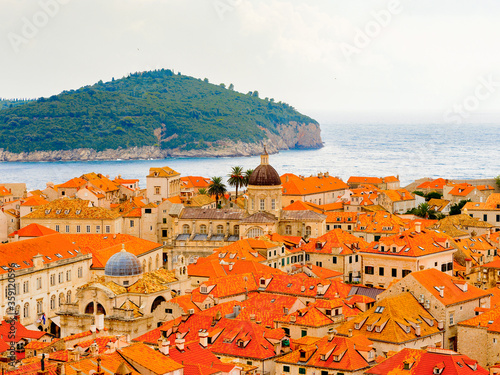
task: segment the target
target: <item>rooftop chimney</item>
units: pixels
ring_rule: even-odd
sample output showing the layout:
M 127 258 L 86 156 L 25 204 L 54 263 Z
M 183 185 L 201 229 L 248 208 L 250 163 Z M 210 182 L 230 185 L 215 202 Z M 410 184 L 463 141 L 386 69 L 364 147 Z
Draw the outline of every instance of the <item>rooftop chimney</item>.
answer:
M 416 324 L 415 327 L 415 334 L 416 336 L 420 336 L 421 334 L 421 328 L 419 324 Z
M 352 329 L 348 329 L 350 330 L 347 332 L 349 332 L 348 336 L 351 337 L 352 337 L 353 333 L 353 330 Z
M 439 294 L 440 292 L 440 297 L 443 298 L 444 298 L 444 286 L 440 286 L 442 287 L 439 287 L 440 290 Z
M 208 331 L 204 330 L 200 330 L 198 334 L 199 336 L 200 341 L 200 345 L 205 348 L 208 346 Z
M 185 347 L 185 339 L 183 338 L 176 338 L 175 342 L 176 346 L 179 351 L 184 351 Z
M 416 233 L 420 233 L 421 231 L 421 222 L 416 222 L 415 225 L 415 231 Z
M 161 338 L 159 339 L 158 340 L 158 345 L 159 351 L 163 354 L 167 356 L 169 355 L 169 351 L 170 341 L 163 339 L 165 338 Z

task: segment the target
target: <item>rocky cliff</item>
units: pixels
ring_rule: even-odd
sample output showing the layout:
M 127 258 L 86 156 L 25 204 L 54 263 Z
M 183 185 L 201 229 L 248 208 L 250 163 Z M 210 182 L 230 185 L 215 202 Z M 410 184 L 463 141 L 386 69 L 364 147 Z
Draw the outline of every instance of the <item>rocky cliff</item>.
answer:
M 161 159 L 173 157 L 232 157 L 258 155 L 262 152 L 262 143 L 251 143 L 228 141 L 221 140 L 213 143 L 209 149 L 198 150 L 161 149 L 154 146 L 148 146 L 119 149 L 109 149 L 101 151 L 85 148 L 71 150 L 43 151 L 13 153 L 0 149 L 0 161 L 20 161 L 24 162 L 45 161 L 79 161 L 102 160 L 116 160 Z M 291 122 L 286 125 L 279 125 L 278 130 L 279 134 L 275 134 L 264 128 L 268 138 L 263 140 L 269 153 L 275 153 L 280 150 L 321 148 L 323 144 L 321 138 L 319 125 L 314 123 L 302 124 Z

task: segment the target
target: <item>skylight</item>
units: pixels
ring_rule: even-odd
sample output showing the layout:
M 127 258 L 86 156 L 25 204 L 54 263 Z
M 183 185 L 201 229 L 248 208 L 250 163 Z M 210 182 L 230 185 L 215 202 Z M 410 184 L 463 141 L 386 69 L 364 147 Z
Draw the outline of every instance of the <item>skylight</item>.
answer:
M 419 246 L 417 247 L 423 251 L 425 251 L 425 249 L 423 247 Z
M 68 253 L 71 255 L 75 255 L 70 251 L 68 249 Z
M 385 306 L 379 306 L 375 309 L 375 313 L 382 313 L 385 308 Z
M 56 257 L 60 258 L 64 257 L 60 254 L 58 253 L 55 253 Z
M 47 256 L 45 257 L 49 260 L 52 260 L 51 257 Z

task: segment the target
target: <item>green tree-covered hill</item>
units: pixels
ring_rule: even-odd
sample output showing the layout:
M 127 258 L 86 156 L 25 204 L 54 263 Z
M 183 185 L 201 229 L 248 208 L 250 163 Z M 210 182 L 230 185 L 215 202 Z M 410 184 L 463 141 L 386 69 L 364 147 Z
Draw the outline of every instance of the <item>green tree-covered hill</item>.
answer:
M 301 114 L 287 104 L 259 98 L 257 92 L 243 94 L 219 85 L 210 84 L 208 81 L 173 73 L 170 69 L 131 74 L 127 77 L 78 89 L 0 110 L 0 148 L 13 152 L 68 150 L 79 148 L 90 148 L 98 150 L 157 145 L 163 149 L 204 149 L 213 142 L 226 139 L 254 143 L 266 138 L 264 128 L 277 134 L 277 126 L 294 121 L 301 123 L 317 123 L 313 119 Z

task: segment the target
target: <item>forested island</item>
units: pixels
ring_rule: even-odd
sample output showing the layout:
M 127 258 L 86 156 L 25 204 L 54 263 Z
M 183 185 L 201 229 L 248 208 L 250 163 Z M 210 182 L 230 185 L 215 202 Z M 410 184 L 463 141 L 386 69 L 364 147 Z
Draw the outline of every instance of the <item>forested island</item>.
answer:
M 132 73 L 127 77 L 63 92 L 51 97 L 28 101 L 0 101 L 0 160 L 92 160 L 121 158 L 125 159 L 178 156 L 216 156 L 249 155 L 260 152 L 263 141 L 267 144 L 270 152 L 291 148 L 317 148 L 322 146 L 319 124 L 311 118 L 298 112 L 290 105 L 267 98 L 261 100 L 257 91 L 245 93 L 236 92 L 232 84 L 228 86 L 212 84 L 206 79 L 199 79 L 176 73 L 169 69 Z

